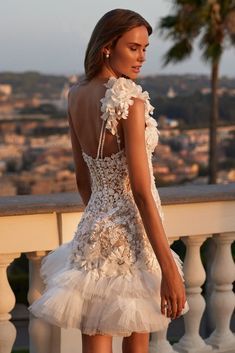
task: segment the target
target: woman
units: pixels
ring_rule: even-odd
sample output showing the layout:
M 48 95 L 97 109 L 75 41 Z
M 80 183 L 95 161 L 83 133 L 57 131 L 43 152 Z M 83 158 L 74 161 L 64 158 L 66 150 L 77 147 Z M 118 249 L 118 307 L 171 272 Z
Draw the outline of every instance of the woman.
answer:
M 148 39 L 152 31 L 151 27 L 145 19 L 133 11 L 121 9 L 116 9 L 105 14 L 96 25 L 87 48 L 85 60 L 86 79 L 80 84 L 70 89 L 68 101 L 68 113 L 78 189 L 86 207 L 72 241 L 61 246 L 46 257 L 42 264 L 41 273 L 46 285 L 44 295 L 29 308 L 35 315 L 61 327 L 77 327 L 82 331 L 83 353 L 92 352 L 111 353 L 112 336 L 123 336 L 123 352 L 148 352 L 149 332 L 161 330 L 167 327 L 170 321 L 188 311 L 182 272 L 182 263 L 178 255 L 171 250 L 163 227 L 163 214 L 160 200 L 155 184 L 151 161 L 152 154 L 158 142 L 157 122 L 150 116 L 153 110 L 147 93 L 134 82 L 145 60 L 146 50 L 149 44 Z

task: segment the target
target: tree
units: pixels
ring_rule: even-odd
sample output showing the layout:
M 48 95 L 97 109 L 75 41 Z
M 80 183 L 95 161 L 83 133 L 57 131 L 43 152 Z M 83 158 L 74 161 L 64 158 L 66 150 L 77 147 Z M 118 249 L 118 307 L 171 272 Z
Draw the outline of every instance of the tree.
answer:
M 219 67 L 222 55 L 227 47 L 235 45 L 235 0 L 172 0 L 173 6 L 173 14 L 162 18 L 157 26 L 161 34 L 167 39 L 171 39 L 174 43 L 164 56 L 164 66 L 171 62 L 179 62 L 190 56 L 193 50 L 193 41 L 199 36 L 199 46 L 202 51 L 202 58 L 211 65 L 211 105 L 209 131 L 210 131 L 209 146 L 209 184 L 216 184 L 217 170 L 217 128 L 219 112 L 218 103 L 218 96 L 217 92 L 219 77 Z

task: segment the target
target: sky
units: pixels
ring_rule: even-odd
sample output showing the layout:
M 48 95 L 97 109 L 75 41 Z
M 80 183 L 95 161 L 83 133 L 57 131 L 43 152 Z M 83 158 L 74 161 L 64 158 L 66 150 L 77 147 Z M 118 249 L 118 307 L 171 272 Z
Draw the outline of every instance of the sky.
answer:
M 127 8 L 138 12 L 149 21 L 154 29 L 162 16 L 167 16 L 171 8 L 171 0 L 69 0 L 6 0 L 1 4 L 0 19 L 0 72 L 5 71 L 21 72 L 31 70 L 54 74 L 79 74 L 83 72 L 83 63 L 86 47 L 95 24 L 105 12 L 115 8 Z M 159 33 L 155 31 L 150 38 L 150 46 L 147 51 L 147 60 L 141 72 L 142 75 L 195 73 L 200 74 L 210 74 L 210 66 L 202 61 L 200 53 L 195 44 L 195 49 L 191 58 L 175 65 L 162 66 L 162 57 L 169 47 L 171 43 L 160 38 Z M 235 53 L 235 48 L 226 51 L 222 59 L 220 70 L 220 74 L 235 78 L 235 67 L 234 63 Z

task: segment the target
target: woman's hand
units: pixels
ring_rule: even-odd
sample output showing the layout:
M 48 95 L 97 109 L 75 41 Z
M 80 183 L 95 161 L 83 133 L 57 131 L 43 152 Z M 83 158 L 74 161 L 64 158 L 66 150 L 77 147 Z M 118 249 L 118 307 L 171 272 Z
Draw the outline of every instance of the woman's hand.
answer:
M 172 320 L 178 317 L 185 305 L 186 300 L 186 296 L 184 284 L 178 270 L 177 270 L 172 273 L 162 273 L 161 290 L 161 310 L 162 314 L 168 316 L 166 317 L 171 317 Z

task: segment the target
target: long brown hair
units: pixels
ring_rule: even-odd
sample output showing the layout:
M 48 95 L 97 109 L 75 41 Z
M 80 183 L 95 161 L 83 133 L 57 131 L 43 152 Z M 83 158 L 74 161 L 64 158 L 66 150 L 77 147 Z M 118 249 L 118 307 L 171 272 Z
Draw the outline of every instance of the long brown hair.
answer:
M 113 48 L 120 37 L 126 32 L 136 27 L 144 25 L 147 30 L 150 36 L 152 32 L 152 28 L 148 22 L 139 14 L 131 10 L 125 9 L 115 9 L 108 12 L 99 20 L 94 29 L 87 47 L 84 64 L 85 68 L 86 80 L 90 80 L 96 76 L 100 71 L 104 63 L 104 57 L 103 48 L 109 44 L 111 44 Z

